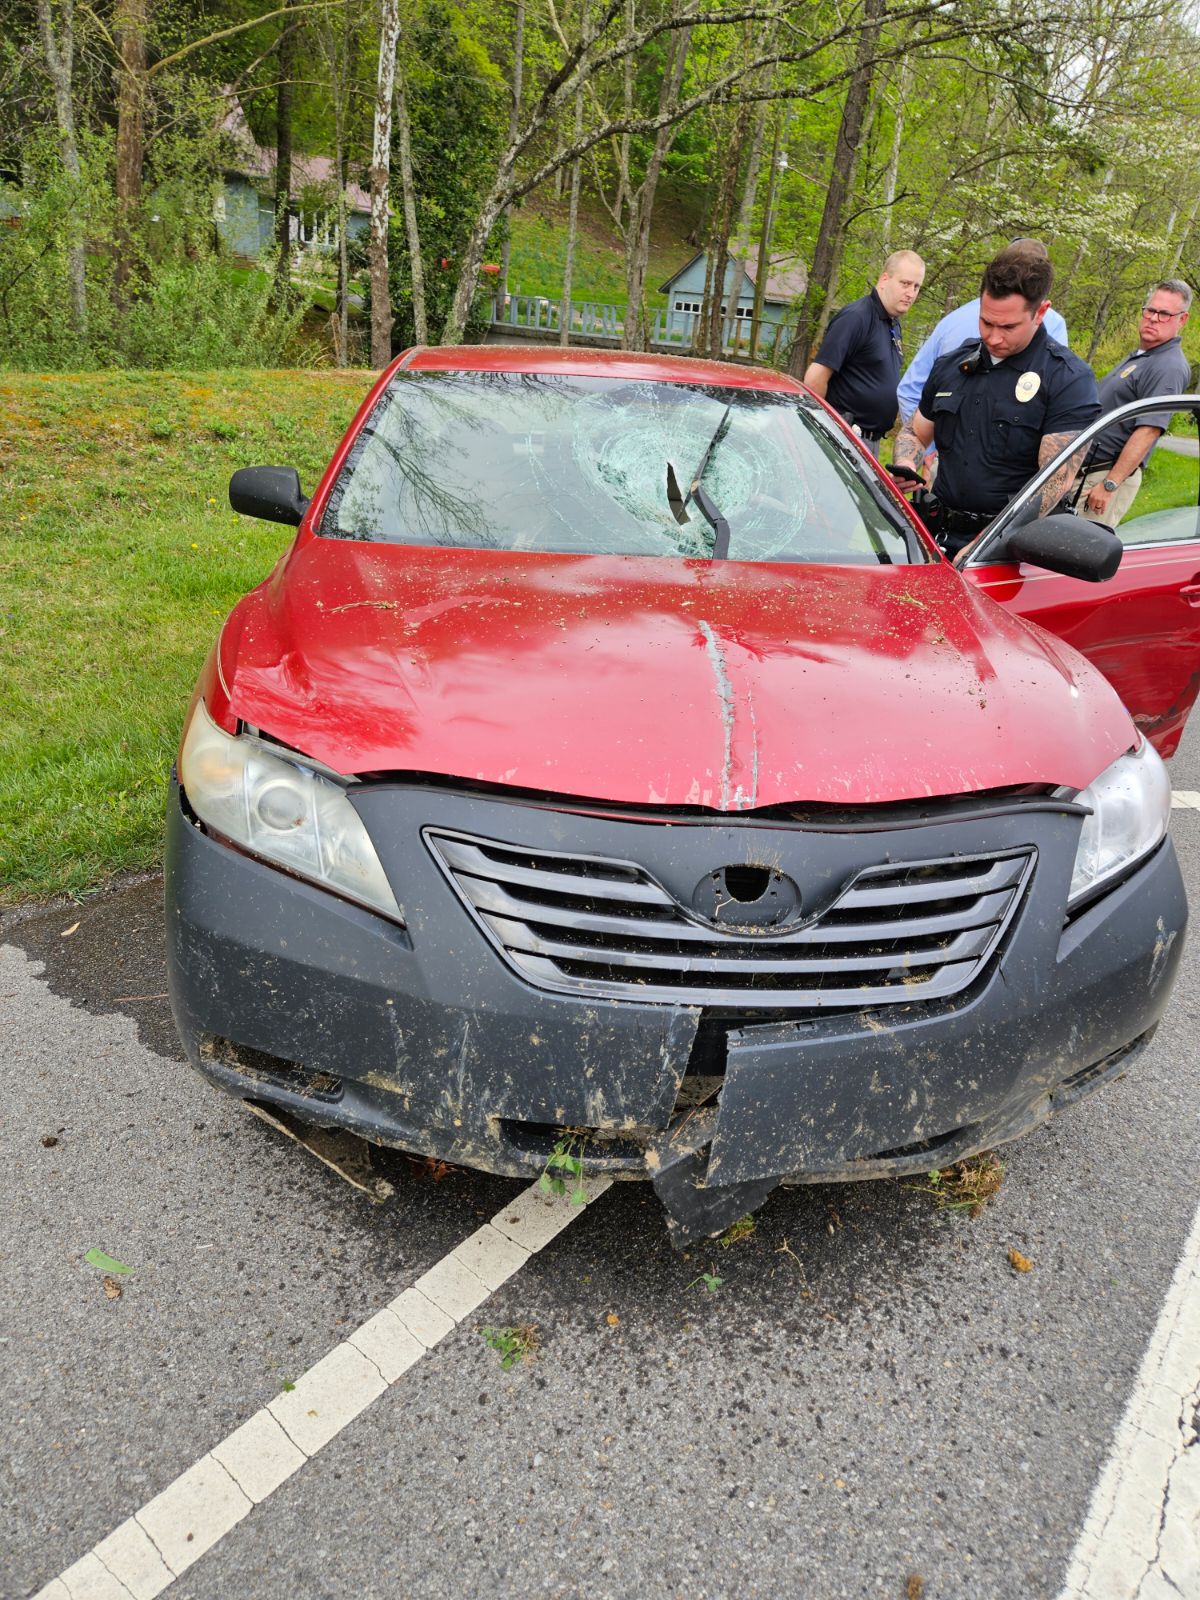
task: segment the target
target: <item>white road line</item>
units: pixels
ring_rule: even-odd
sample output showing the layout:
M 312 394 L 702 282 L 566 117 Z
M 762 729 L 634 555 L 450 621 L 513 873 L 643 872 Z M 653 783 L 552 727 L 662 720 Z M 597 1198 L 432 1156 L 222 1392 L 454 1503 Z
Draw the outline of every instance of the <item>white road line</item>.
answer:
M 1191 809 L 1200 810 L 1200 791 L 1172 790 L 1171 804 L 1173 809 Z
M 1198 1210 L 1103 1472 L 1098 1483 L 1059 1600 L 1193 1600 L 1200 1595 L 1200 1253 L 1200 1214 Z
M 565 1196 L 546 1196 L 535 1183 L 309 1369 L 290 1388 L 271 1401 L 40 1591 L 33 1600 L 153 1600 L 362 1412 L 584 1210 Z M 599 1178 L 585 1184 L 588 1204 L 610 1187 L 611 1179 Z

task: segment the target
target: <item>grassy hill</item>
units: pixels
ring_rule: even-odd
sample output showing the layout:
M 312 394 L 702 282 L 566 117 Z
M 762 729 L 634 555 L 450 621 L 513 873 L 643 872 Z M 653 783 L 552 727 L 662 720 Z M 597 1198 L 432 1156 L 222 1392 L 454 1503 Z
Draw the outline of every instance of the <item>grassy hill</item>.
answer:
M 116 871 L 159 863 L 165 783 L 196 674 L 233 601 L 264 577 L 290 541 L 291 529 L 235 516 L 226 500 L 229 475 L 238 466 L 267 462 L 295 464 L 309 493 L 371 380 L 361 371 L 0 375 L 0 474 L 6 482 L 6 514 L 0 532 L 0 776 L 0 903 L 96 885 Z
M 569 206 L 565 198 L 557 202 L 548 188 L 511 213 L 510 292 L 559 299 L 562 291 Z M 625 303 L 624 247 L 609 217 L 595 196 L 581 195 L 577 244 L 573 270 L 573 299 Z M 646 300 L 651 308 L 666 307 L 667 297 L 659 293 L 659 286 L 690 259 L 697 247 L 686 241 L 695 224 L 687 209 L 667 193 L 656 207 L 652 225 Z

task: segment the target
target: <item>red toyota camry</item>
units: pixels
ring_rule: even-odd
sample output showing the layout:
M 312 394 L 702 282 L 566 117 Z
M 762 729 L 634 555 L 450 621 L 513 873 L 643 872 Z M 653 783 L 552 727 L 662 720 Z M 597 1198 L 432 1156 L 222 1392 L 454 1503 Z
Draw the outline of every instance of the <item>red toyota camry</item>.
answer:
M 271 576 L 233 609 L 205 666 L 186 722 L 169 800 L 167 897 L 172 1001 L 190 1060 L 230 1093 L 379 1142 L 504 1174 L 535 1174 L 568 1147 L 592 1170 L 653 1181 L 678 1242 L 721 1229 L 782 1182 L 843 1180 L 926 1171 L 1018 1135 L 1127 1068 L 1155 1031 L 1178 966 L 1188 908 L 1167 826 L 1171 791 L 1164 767 L 1196 694 L 1200 612 L 1186 592 L 1200 566 L 1196 508 L 1125 541 L 1079 518 L 1039 516 L 1036 479 L 955 567 L 942 558 L 879 469 L 824 405 L 784 375 L 715 363 L 559 349 L 457 348 L 406 352 L 374 387 L 309 501 L 291 468 L 245 468 L 229 487 L 235 510 L 299 526 Z

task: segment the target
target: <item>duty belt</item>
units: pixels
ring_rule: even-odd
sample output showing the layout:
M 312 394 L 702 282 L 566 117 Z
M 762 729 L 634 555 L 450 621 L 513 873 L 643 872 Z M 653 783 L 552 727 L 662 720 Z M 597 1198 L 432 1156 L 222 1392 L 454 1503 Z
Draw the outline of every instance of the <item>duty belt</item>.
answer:
M 952 556 L 971 542 L 993 519 L 997 513 L 974 513 L 949 507 L 932 492 L 922 491 L 912 497 L 913 507 L 925 522 L 935 541 L 946 554 Z
M 939 509 L 937 518 L 939 527 L 948 532 L 975 534 L 987 526 L 998 513 L 974 513 L 950 507 L 941 502 L 937 502 Z

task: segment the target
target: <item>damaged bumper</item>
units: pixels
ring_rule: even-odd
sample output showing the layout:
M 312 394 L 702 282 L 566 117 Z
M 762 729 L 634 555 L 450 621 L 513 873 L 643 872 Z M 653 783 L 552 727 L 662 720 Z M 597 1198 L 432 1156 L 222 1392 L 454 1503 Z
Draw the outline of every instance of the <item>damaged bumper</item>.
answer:
M 512 1176 L 539 1173 L 565 1130 L 582 1130 L 588 1170 L 652 1178 L 680 1240 L 724 1227 L 782 1181 L 846 1180 L 924 1171 L 1019 1135 L 1124 1069 L 1152 1034 L 1174 982 L 1188 912 L 1169 838 L 1133 875 L 1063 926 L 1080 817 L 1044 802 L 852 823 L 637 819 L 382 783 L 353 793 L 406 917 L 404 928 L 239 853 L 195 826 L 176 787 L 168 810 L 167 897 L 170 989 L 179 1031 L 191 1061 L 228 1092 L 393 1146 Z

